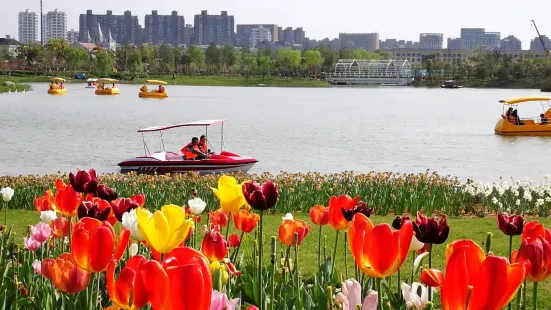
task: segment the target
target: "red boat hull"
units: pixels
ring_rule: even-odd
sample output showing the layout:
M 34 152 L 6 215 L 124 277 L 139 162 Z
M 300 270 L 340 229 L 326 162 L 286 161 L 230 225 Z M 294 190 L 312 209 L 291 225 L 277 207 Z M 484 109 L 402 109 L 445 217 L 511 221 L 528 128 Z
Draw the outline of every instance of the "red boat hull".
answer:
M 161 152 L 155 153 L 150 156 L 138 157 L 126 160 L 118 164 L 121 169 L 121 173 L 133 172 L 147 174 L 165 174 L 180 173 L 197 172 L 201 174 L 239 172 L 247 172 L 259 161 L 251 157 L 244 157 L 228 152 L 223 152 L 217 155 L 211 155 L 208 159 L 200 160 L 185 160 L 181 155 L 171 152 Z

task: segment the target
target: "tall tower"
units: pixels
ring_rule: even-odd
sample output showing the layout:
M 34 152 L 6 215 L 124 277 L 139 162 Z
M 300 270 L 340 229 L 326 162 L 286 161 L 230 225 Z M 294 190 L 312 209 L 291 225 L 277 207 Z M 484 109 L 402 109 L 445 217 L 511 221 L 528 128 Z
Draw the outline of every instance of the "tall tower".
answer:
M 41 45 L 44 45 L 44 23 L 43 6 L 43 0 L 40 0 L 40 13 L 41 31 Z

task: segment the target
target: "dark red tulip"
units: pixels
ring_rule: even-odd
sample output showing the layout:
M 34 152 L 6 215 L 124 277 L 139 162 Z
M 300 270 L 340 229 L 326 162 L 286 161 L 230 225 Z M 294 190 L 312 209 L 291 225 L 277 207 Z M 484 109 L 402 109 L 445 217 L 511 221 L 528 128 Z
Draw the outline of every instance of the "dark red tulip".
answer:
M 243 194 L 247 202 L 253 209 L 260 210 L 266 210 L 274 207 L 278 200 L 278 185 L 269 180 L 264 183 L 265 184 L 260 185 L 253 181 L 248 182 L 243 184 L 242 188 Z
M 397 230 L 401 229 L 402 225 L 403 225 L 404 221 L 410 221 L 410 217 L 406 215 L 401 217 L 399 216 L 398 216 L 394 219 L 392 223 L 392 227 Z
M 117 199 L 118 195 L 115 191 L 104 184 L 101 184 L 97 186 L 97 191 L 96 196 L 100 198 L 109 202 L 113 202 L 112 201 Z
M 81 170 L 77 171 L 76 175 L 71 172 L 69 175 L 69 179 L 70 183 L 75 191 L 83 193 L 95 193 L 97 189 L 98 185 L 98 179 L 96 173 L 94 169 L 90 169 L 89 171 Z
M 352 221 L 353 218 L 356 213 L 360 213 L 365 215 L 368 219 L 374 210 L 374 208 L 368 208 L 366 203 L 363 201 L 359 201 L 357 205 L 347 210 L 343 208 L 341 209 L 344 217 L 347 221 Z
M 435 216 L 429 219 L 419 212 L 418 211 L 416 220 L 413 224 L 415 235 L 419 241 L 423 243 L 436 244 L 440 244 L 444 243 L 447 239 L 449 234 L 449 226 L 447 223 L 447 216 L 443 215 L 440 220 Z
M 239 235 L 234 233 L 234 234 L 229 235 L 228 240 L 228 246 L 231 247 L 236 247 L 240 245 L 241 239 Z
M 139 207 L 139 204 L 129 198 L 122 198 L 115 201 L 113 201 L 110 203 L 115 215 L 115 216 L 119 222 L 122 222 L 122 218 L 123 214 Z
M 90 201 L 83 201 L 77 210 L 77 214 L 79 219 L 86 217 L 94 218 L 100 221 L 106 221 L 111 213 L 111 207 L 107 207 L 101 210 L 98 203 L 94 203 Z
M 524 227 L 525 222 L 522 216 L 518 215 L 509 215 L 504 212 L 499 214 L 497 218 L 497 223 L 500 230 L 505 234 L 509 236 L 522 235 Z

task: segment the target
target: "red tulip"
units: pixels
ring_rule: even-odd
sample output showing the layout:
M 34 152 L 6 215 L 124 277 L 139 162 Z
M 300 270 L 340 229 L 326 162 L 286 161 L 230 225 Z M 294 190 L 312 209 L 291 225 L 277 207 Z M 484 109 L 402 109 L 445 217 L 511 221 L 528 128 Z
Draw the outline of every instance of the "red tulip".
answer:
M 74 190 L 71 185 L 66 185 L 65 187 L 57 190 L 55 197 L 55 207 L 56 211 L 66 216 L 71 217 L 77 215 L 77 210 L 83 200 L 82 194 Z
M 387 224 L 381 224 L 374 226 L 367 216 L 358 212 L 354 217 L 347 235 L 349 247 L 359 268 L 369 276 L 377 278 L 385 278 L 395 273 L 401 266 L 406 259 L 413 236 L 412 222 L 406 221 L 398 231 L 392 231 L 391 227 Z
M 523 231 L 525 222 L 522 216 L 518 215 L 509 215 L 504 212 L 499 214 L 497 218 L 497 223 L 500 230 L 508 236 L 521 235 Z
M 239 235 L 237 234 L 231 234 L 230 236 L 229 234 L 228 246 L 231 247 L 238 247 L 240 245 L 241 241 L 241 239 Z
M 37 197 L 34 201 L 35 209 L 39 212 L 53 210 L 53 204 L 55 204 L 55 201 L 51 191 L 46 191 L 43 196 L 41 196 Z
M 398 216 L 393 220 L 392 225 L 393 228 L 399 230 L 402 226 L 404 221 L 411 221 L 409 216 L 405 215 L 407 216 L 401 216 L 403 217 Z
M 336 197 L 334 196 L 330 198 L 328 206 L 328 210 L 329 224 L 336 230 L 340 231 L 349 227 L 350 221 L 346 220 L 343 214 L 343 210 L 347 211 L 353 208 L 357 205 L 359 200 L 359 196 L 354 198 L 347 195 Z
M 98 179 L 96 173 L 94 169 L 90 169 L 89 171 L 81 170 L 77 171 L 76 176 L 71 172 L 69 176 L 70 183 L 75 190 L 76 191 L 82 193 L 95 193 L 98 185 Z
M 139 207 L 143 207 L 145 204 L 145 195 L 143 194 L 136 194 L 138 195 L 133 195 L 129 198 L 134 202 L 137 203 Z
M 122 222 L 122 216 L 123 214 L 139 207 L 139 204 L 128 198 L 122 198 L 111 202 L 110 204 L 113 210 L 115 216 L 119 222 Z
M 65 237 L 69 235 L 69 221 L 64 217 L 60 217 L 53 220 L 50 224 L 50 225 L 52 229 L 52 236 L 55 238 L 61 238 Z
M 92 272 L 102 272 L 107 269 L 112 259 L 120 259 L 124 252 L 128 244 L 130 233 L 129 229 L 123 229 L 120 234 L 118 240 L 118 244 L 116 244 L 116 237 L 112 226 L 106 221 L 102 222 L 94 218 L 84 217 L 76 224 L 72 233 L 71 247 L 72 257 L 76 264 L 83 269 Z
M 97 197 L 98 197 L 109 202 L 113 202 L 112 201 L 117 199 L 118 195 L 115 191 L 104 184 L 99 184 L 97 187 L 97 191 L 96 193 Z
M 146 290 L 150 296 L 150 300 L 153 310 L 209 310 L 211 301 L 212 289 L 212 279 L 207 258 L 199 252 L 189 247 L 175 248 L 172 252 L 167 253 L 163 262 L 153 261 L 149 261 L 143 264 L 140 268 L 140 272 L 145 285 Z
M 79 268 L 72 259 L 70 253 L 63 253 L 58 258 L 52 259 L 45 259 L 42 263 L 41 272 L 44 277 L 51 279 L 52 283 L 59 291 L 71 294 L 75 294 L 82 291 L 88 287 L 90 277 L 90 273 Z
M 244 197 L 247 202 L 253 209 L 258 210 L 266 210 L 274 207 L 278 200 L 278 185 L 269 180 L 263 184 L 261 186 L 253 181 L 251 181 L 243 184 L 242 189 Z
M 241 209 L 237 212 L 233 213 L 235 227 L 240 231 L 247 233 L 250 233 L 256 226 L 259 221 L 259 215 L 253 213 L 249 213 L 249 211 L 242 209 Z
M 79 219 L 86 217 L 94 218 L 100 221 L 106 221 L 108 218 L 112 210 L 108 203 L 106 208 L 100 209 L 100 205 L 97 201 L 96 203 L 89 201 L 85 201 L 78 207 L 77 214 Z
M 228 213 L 224 212 L 221 208 L 213 212 L 209 212 L 209 215 L 210 221 L 213 225 L 217 225 L 220 227 L 224 227 L 228 225 Z
M 300 245 L 308 233 L 312 226 L 306 224 L 303 220 L 297 220 L 285 219 L 279 228 L 279 239 L 281 243 L 285 245 L 292 246 Z M 296 245 L 295 242 L 294 235 L 296 232 L 298 235 L 298 239 Z
M 328 224 L 329 220 L 329 216 L 328 209 L 321 205 L 316 205 L 311 208 L 310 207 L 309 213 L 311 221 L 316 225 L 319 225 L 323 226 Z
M 149 294 L 146 290 L 144 280 L 141 271 L 147 261 L 144 256 L 139 255 L 130 258 L 120 272 L 117 279 L 115 281 L 115 271 L 117 263 L 117 260 L 113 259 L 108 268 L 106 276 L 107 291 L 110 299 L 116 307 L 129 310 L 137 310 L 147 305 L 151 296 Z
M 201 250 L 210 261 L 222 261 L 226 257 L 227 251 L 227 245 L 225 240 L 221 233 L 218 230 L 212 229 L 206 233 L 203 239 L 202 243 Z
M 449 226 L 447 223 L 447 216 L 443 215 L 439 221 L 435 215 L 433 218 L 429 219 L 419 212 L 417 212 L 416 222 L 413 223 L 413 227 L 416 236 L 419 241 L 423 243 L 436 244 L 440 244 L 444 243 L 447 239 L 449 234 Z
M 343 209 L 342 208 L 342 213 L 346 221 L 351 221 L 353 217 L 356 213 L 360 213 L 364 215 L 369 218 L 372 213 L 374 210 L 374 208 L 368 208 L 366 203 L 363 201 L 359 201 L 357 205 L 347 210 Z

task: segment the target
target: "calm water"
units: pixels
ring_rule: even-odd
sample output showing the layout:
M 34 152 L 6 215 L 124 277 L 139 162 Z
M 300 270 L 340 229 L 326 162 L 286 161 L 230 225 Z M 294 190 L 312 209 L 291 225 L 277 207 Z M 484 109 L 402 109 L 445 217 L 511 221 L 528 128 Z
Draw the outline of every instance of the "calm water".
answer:
M 167 87 L 170 96 L 168 100 L 138 99 L 138 85 L 120 85 L 121 96 L 96 96 L 81 84 L 67 85 L 68 95 L 58 97 L 46 95 L 47 84 L 34 84 L 34 91 L 23 94 L 0 94 L 0 174 L 40 174 L 94 167 L 101 172 L 118 172 L 117 162 L 143 153 L 142 137 L 135 130 L 145 127 L 203 119 L 225 118 L 229 120 L 224 129 L 226 150 L 259 158 L 259 162 L 251 172 L 296 172 L 317 171 L 325 173 L 349 170 L 360 172 L 376 171 L 419 172 L 429 169 L 456 176 L 484 181 L 498 181 L 499 177 L 540 180 L 550 171 L 548 161 L 551 157 L 551 139 L 542 137 L 503 137 L 494 135 L 493 129 L 501 109 L 498 100 L 509 97 L 540 94 L 538 90 L 418 89 L 401 87 L 300 89 L 278 88 L 198 87 L 172 86 Z M 192 137 L 203 134 L 203 128 L 182 128 L 164 132 L 166 149 L 177 150 Z M 541 107 L 535 102 L 519 109 L 519 115 L 523 117 L 539 115 Z M 217 151 L 220 144 L 220 126 L 209 129 L 209 139 Z M 156 132 L 145 135 L 150 149 L 158 148 L 160 139 Z

